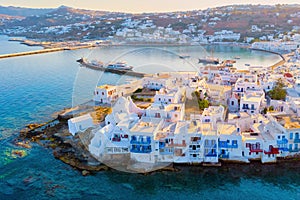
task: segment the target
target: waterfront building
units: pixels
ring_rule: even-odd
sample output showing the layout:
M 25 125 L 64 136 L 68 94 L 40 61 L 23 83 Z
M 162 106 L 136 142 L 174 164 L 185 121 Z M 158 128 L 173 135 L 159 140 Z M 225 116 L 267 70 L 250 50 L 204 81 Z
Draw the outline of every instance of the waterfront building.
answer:
M 282 155 L 292 155 L 299 154 L 300 150 L 299 146 L 300 144 L 300 118 L 294 115 L 291 115 L 283 113 L 275 113 L 273 114 L 267 114 L 268 119 L 272 122 L 275 127 L 280 130 L 280 134 L 277 134 L 275 138 L 276 138 L 278 145 L 280 145 L 280 150 L 286 153 Z
M 219 157 L 220 159 L 244 161 L 244 159 L 242 155 L 242 137 L 241 133 L 240 128 L 235 125 L 236 124 L 222 123 L 218 123 L 217 126 L 218 135 L 219 135 L 218 139 L 218 143 Z
M 155 163 L 157 159 L 156 158 L 158 155 L 158 147 L 157 143 L 154 142 L 154 134 L 158 131 L 156 130 L 160 127 L 160 123 L 163 123 L 163 119 L 146 117 L 144 117 L 136 123 L 130 130 L 130 158 L 135 161 L 145 163 Z
M 76 133 L 85 131 L 86 129 L 94 126 L 93 121 L 93 120 L 90 114 L 86 114 L 81 116 L 72 118 L 68 120 L 68 122 L 69 132 L 74 136 Z
M 147 77 L 143 78 L 143 87 L 146 88 L 159 91 L 162 88 L 171 88 L 173 87 L 172 82 L 172 80 L 168 74 L 162 74 L 164 75 L 159 75 L 155 77 Z
M 108 85 L 102 85 L 104 86 L 100 86 L 96 87 L 95 91 L 94 92 L 94 101 L 105 104 L 110 104 L 117 99 L 119 95 L 118 95 L 116 86 Z
M 217 130 L 213 125 L 213 123 L 204 123 L 202 122 L 200 126 L 200 130 L 202 134 L 202 139 L 204 146 L 204 160 L 202 161 L 209 163 L 218 163 L 218 154 L 219 156 L 218 147 L 218 137 Z

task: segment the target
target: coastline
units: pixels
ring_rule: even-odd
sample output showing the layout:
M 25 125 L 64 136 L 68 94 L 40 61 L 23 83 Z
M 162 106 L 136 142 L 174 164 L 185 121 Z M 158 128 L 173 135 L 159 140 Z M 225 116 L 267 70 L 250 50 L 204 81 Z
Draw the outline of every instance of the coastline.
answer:
M 91 155 L 79 138 L 86 137 L 84 134 L 88 135 L 90 130 L 86 130 L 81 136 L 77 136 L 74 140 L 70 139 L 68 129 L 66 118 L 61 118 L 59 113 L 57 118 L 51 121 L 51 123 L 58 120 L 58 123 L 52 125 L 45 123 L 40 126 L 34 128 L 21 131 L 20 136 L 16 140 L 16 142 L 31 143 L 35 143 L 45 148 L 51 149 L 54 157 L 71 166 L 75 169 L 80 171 L 84 177 L 85 176 L 100 171 L 115 170 L 115 167 L 101 163 Z M 275 167 L 282 166 L 287 166 L 291 167 L 300 166 L 300 157 L 293 157 L 289 158 L 281 159 L 274 163 L 262 163 L 256 160 L 253 160 L 249 163 L 245 163 L 237 161 L 232 161 L 220 160 L 220 164 L 216 165 L 209 165 L 201 163 L 172 163 L 164 166 L 154 171 L 139 171 L 138 173 L 145 175 L 163 171 L 179 172 L 183 169 L 191 167 L 195 167 L 201 169 L 219 168 L 223 169 L 234 168 L 242 169 L 242 171 L 248 171 L 254 168 L 258 171 L 266 171 Z

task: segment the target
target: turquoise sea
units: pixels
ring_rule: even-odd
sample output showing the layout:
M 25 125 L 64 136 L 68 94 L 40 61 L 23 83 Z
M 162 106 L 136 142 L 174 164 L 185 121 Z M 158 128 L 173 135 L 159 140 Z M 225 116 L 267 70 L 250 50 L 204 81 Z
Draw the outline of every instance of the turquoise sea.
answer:
M 237 62 L 236 67 L 243 69 L 246 63 L 253 65 L 268 66 L 280 60 L 278 56 L 266 53 L 251 51 L 237 47 L 223 46 L 202 47 L 198 46 L 162 47 L 153 48 L 126 46 L 118 47 L 108 47 L 67 51 L 5 59 L 0 60 L 0 185 L 0 199 L 120 199 L 238 199 L 244 198 L 255 199 L 300 199 L 300 167 L 293 165 L 269 165 L 262 167 L 256 164 L 247 166 L 230 166 L 218 168 L 203 168 L 199 166 L 187 167 L 180 166 L 181 172 L 157 172 L 147 175 L 129 174 L 113 170 L 97 173 L 83 178 L 80 172 L 54 158 L 50 149 L 45 149 L 35 145 L 29 150 L 24 158 L 14 158 L 9 154 L 14 149 L 20 148 L 13 145 L 13 140 L 21 129 L 28 123 L 41 122 L 51 119 L 51 114 L 61 109 L 87 101 L 91 98 L 94 87 L 98 84 L 116 84 L 128 81 L 134 78 L 95 71 L 81 67 L 76 63 L 76 59 L 84 56 L 90 59 L 97 59 L 106 62 L 117 60 L 125 60 L 138 71 L 149 72 L 197 70 L 201 65 L 197 65 L 197 58 L 213 55 L 222 59 L 231 59 L 236 56 L 242 58 Z M 28 47 L 15 42 L 8 42 L 7 36 L 0 36 L 0 54 L 39 49 L 39 47 Z M 181 60 L 175 54 L 186 54 L 191 55 L 191 59 Z

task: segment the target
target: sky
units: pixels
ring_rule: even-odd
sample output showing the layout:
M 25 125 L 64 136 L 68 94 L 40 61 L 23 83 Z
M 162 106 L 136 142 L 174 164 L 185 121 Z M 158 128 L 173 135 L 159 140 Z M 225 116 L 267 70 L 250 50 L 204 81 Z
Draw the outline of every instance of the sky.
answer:
M 300 0 L 0 0 L 0 6 L 16 6 L 20 7 L 43 8 L 54 8 L 58 7 L 62 5 L 78 8 L 98 10 L 109 11 L 115 11 L 136 13 L 149 12 L 156 12 L 177 11 L 196 10 L 209 8 L 220 6 L 236 4 L 272 4 L 270 5 L 279 4 L 300 4 Z

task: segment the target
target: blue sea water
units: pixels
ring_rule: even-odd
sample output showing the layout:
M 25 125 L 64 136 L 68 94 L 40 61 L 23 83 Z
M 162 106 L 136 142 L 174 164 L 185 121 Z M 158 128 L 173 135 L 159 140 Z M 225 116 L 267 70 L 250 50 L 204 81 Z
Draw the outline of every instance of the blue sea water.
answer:
M 129 47 L 110 47 L 59 52 L 6 59 L 0 60 L 0 180 L 0 199 L 120 199 L 240 199 L 244 197 L 254 199 L 300 199 L 300 171 L 299 166 L 280 165 L 261 167 L 254 165 L 246 167 L 223 167 L 219 168 L 181 167 L 181 172 L 156 172 L 150 175 L 130 174 L 119 172 L 114 170 L 96 173 L 90 176 L 84 177 L 76 170 L 54 158 L 50 149 L 45 149 L 35 145 L 29 150 L 24 158 L 12 158 L 11 153 L 12 149 L 19 149 L 12 142 L 19 130 L 29 123 L 46 121 L 50 119 L 52 113 L 61 109 L 87 101 L 91 98 L 94 87 L 98 84 L 117 84 L 133 78 L 89 70 L 78 65 L 75 60 L 83 56 L 89 59 L 97 59 L 106 62 L 114 60 L 125 60 L 138 71 L 148 72 L 198 70 L 197 58 L 212 54 L 210 48 L 213 48 L 213 55 L 222 59 L 231 59 L 236 56 L 242 57 L 237 64 L 237 68 L 244 68 L 245 63 L 268 66 L 276 62 L 281 58 L 275 55 L 233 47 L 216 46 L 204 48 L 199 46 L 187 47 L 164 47 L 152 48 L 127 46 Z M 29 47 L 13 42 L 8 42 L 6 36 L 0 36 L 0 53 L 10 53 L 38 49 L 38 47 Z M 191 55 L 191 59 L 185 60 L 179 59 L 174 53 Z

